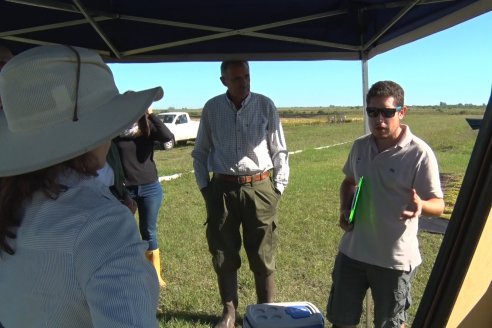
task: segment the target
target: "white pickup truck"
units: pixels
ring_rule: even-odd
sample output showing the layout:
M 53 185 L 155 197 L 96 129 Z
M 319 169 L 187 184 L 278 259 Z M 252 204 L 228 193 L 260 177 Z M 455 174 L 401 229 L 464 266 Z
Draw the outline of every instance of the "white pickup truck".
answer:
M 188 113 L 184 112 L 166 112 L 157 114 L 157 117 L 163 121 L 163 122 L 173 134 L 174 139 L 165 143 L 161 143 L 159 148 L 163 149 L 168 150 L 173 148 L 175 144 L 180 143 L 185 143 L 189 140 L 194 141 L 198 133 L 199 121 L 192 121 Z

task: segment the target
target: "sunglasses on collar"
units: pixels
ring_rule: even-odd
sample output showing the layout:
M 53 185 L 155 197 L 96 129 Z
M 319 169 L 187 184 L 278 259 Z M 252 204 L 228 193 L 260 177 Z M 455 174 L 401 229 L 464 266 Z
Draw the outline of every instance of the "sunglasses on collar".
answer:
M 375 118 L 378 117 L 381 113 L 384 118 L 390 118 L 394 117 L 397 112 L 401 111 L 402 107 L 403 106 L 398 106 L 395 108 L 388 108 L 370 107 L 366 107 L 366 111 L 368 116 L 372 118 Z

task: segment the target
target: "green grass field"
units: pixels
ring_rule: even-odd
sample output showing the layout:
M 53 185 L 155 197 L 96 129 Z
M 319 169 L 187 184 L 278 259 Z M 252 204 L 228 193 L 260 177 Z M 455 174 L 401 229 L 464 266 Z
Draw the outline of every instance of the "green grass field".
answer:
M 341 169 L 354 139 L 363 134 L 362 115 L 357 111 L 347 112 L 347 123 L 330 124 L 325 115 L 310 115 L 310 122 L 303 122 L 295 118 L 284 118 L 283 123 L 289 151 L 296 152 L 290 156 L 291 177 L 289 185 L 282 198 L 279 209 L 280 239 L 277 261 L 277 302 L 292 301 L 311 301 L 325 314 L 328 293 L 331 285 L 331 274 L 338 243 L 342 233 L 338 225 L 338 188 L 343 177 Z M 210 327 L 219 317 L 221 306 L 216 285 L 216 278 L 212 268 L 205 238 L 205 211 L 203 201 L 192 172 L 192 159 L 190 155 L 193 145 L 189 144 L 166 151 L 155 151 L 155 158 L 160 176 L 182 173 L 179 178 L 163 182 L 165 198 L 159 217 L 159 237 L 164 274 L 168 287 L 162 291 L 158 317 L 161 327 Z M 477 134 L 466 124 L 465 117 L 481 117 L 480 111 L 466 112 L 430 110 L 413 110 L 404 120 L 416 135 L 425 140 L 434 149 L 439 162 L 441 174 L 448 178 L 444 191 L 447 208 L 445 216 L 449 217 L 459 189 Z M 421 250 L 424 261 L 418 271 L 413 287 L 413 305 L 410 312 L 409 327 L 413 320 L 442 240 L 442 235 L 420 232 Z M 243 314 L 247 305 L 255 303 L 256 299 L 253 280 L 243 251 L 243 264 L 239 273 L 239 313 Z M 366 317 L 362 317 L 361 326 L 365 325 Z

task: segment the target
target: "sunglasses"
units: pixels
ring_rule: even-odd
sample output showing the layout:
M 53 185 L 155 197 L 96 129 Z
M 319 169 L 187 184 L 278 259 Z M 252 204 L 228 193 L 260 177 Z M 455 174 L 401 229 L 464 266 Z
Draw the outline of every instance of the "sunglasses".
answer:
M 398 106 L 395 108 L 388 108 L 368 107 L 366 109 L 367 115 L 372 118 L 375 118 L 378 117 L 381 113 L 384 118 L 390 118 L 394 117 L 397 112 L 401 111 L 402 107 L 403 106 Z

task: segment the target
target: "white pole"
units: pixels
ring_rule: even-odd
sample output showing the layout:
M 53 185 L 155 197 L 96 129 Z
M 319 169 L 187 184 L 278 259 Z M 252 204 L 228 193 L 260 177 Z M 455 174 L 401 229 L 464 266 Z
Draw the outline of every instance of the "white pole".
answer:
M 368 61 L 366 56 L 364 56 L 361 61 L 362 65 L 362 73 L 363 105 L 363 110 L 362 108 L 363 113 L 364 129 L 364 134 L 370 133 L 368 122 L 368 117 L 367 117 L 365 109 L 367 105 L 366 100 L 366 96 L 368 92 Z M 369 288 L 366 294 L 365 300 L 366 314 L 365 327 L 367 328 L 371 327 L 371 297 L 372 299 L 371 293 Z
M 363 108 L 364 134 L 368 134 L 370 132 L 366 113 L 365 114 L 365 109 L 367 105 L 366 101 L 366 97 L 368 90 L 368 62 L 367 57 L 363 57 L 361 62 L 362 64 L 362 78 L 363 98 Z

